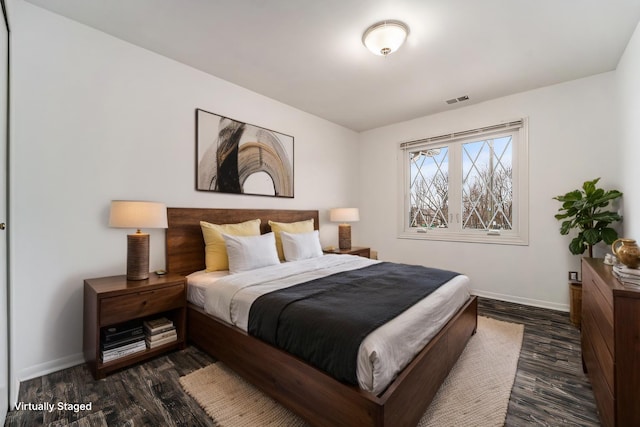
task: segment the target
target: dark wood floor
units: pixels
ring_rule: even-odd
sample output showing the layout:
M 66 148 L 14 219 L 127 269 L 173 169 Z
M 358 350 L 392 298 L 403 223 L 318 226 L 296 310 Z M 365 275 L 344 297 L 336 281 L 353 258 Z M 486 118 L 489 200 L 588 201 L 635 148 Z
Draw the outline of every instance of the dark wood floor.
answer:
M 600 426 L 597 411 L 591 387 L 588 379 L 582 370 L 580 343 L 580 331 L 571 324 L 567 313 L 487 299 L 479 299 L 479 314 L 501 320 L 525 324 L 523 342 L 517 372 L 509 404 L 505 425 L 510 426 L 534 425 L 545 426 Z
M 46 412 L 42 411 L 10 411 L 4 427 L 25 426 L 75 426 L 80 427 L 105 426 L 214 426 L 215 424 L 191 398 L 184 393 L 178 382 L 178 378 L 215 361 L 192 345 L 185 350 L 166 355 L 109 376 L 104 380 L 94 381 L 86 367 L 82 365 L 23 382 L 20 387 L 19 402 L 32 403 L 51 402 L 92 403 L 92 411 L 75 412 L 71 410 Z M 502 320 L 525 324 L 523 344 L 505 425 L 510 426 L 534 425 L 549 426 L 569 425 L 578 426 L 599 426 L 592 390 L 581 366 L 579 331 L 569 323 L 569 314 L 492 300 L 479 299 L 479 314 Z M 482 420 L 478 420 L 477 426 L 482 426 Z

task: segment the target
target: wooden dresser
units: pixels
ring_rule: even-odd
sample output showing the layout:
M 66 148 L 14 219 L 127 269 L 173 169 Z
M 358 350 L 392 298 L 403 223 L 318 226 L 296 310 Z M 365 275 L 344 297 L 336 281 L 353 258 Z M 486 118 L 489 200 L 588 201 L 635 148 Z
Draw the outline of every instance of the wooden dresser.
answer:
M 622 285 L 612 274 L 611 267 L 604 264 L 602 259 L 583 258 L 582 263 L 583 286 L 582 305 L 582 327 L 581 334 L 583 366 L 588 374 L 595 396 L 602 424 L 606 426 L 640 426 L 640 291 Z

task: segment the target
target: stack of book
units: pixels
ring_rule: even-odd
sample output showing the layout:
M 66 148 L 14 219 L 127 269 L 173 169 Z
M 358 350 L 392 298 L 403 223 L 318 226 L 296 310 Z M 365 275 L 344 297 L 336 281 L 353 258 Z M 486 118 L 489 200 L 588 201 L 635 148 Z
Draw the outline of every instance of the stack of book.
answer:
M 640 288 L 640 269 L 633 269 L 626 266 L 622 264 L 618 264 L 613 266 L 613 273 L 616 278 L 624 285 Z
M 164 317 L 153 319 L 154 320 L 146 320 L 144 323 L 146 346 L 150 349 L 169 343 L 176 341 L 177 337 L 176 329 L 172 321 Z
M 101 338 L 100 342 L 101 348 L 101 358 L 104 363 L 118 359 L 146 349 L 145 342 L 145 337 L 143 329 L 143 325 L 141 320 L 134 320 L 113 326 L 101 328 Z

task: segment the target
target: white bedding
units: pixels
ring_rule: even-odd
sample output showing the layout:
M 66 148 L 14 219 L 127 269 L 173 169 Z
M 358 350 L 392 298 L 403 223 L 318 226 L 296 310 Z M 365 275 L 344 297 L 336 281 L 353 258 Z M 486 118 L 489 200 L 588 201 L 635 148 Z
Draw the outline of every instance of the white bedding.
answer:
M 206 289 L 214 284 L 218 280 L 221 278 L 230 275 L 228 270 L 209 272 L 202 270 L 193 273 L 187 276 L 188 283 L 187 292 L 187 300 L 199 307 L 204 307 L 206 294 Z
M 460 275 L 445 284 L 405 312 L 375 330 L 364 339 L 358 352 L 357 377 L 361 388 L 376 394 L 381 393 L 398 374 L 470 297 L 468 276 Z M 211 273 L 197 272 L 188 276 L 189 291 L 188 296 L 189 301 L 204 308 L 206 312 L 245 331 L 247 330 L 249 310 L 253 301 L 263 294 L 334 273 L 360 268 L 380 262 L 357 256 L 331 254 L 316 258 L 285 263 L 231 275 L 221 272 Z

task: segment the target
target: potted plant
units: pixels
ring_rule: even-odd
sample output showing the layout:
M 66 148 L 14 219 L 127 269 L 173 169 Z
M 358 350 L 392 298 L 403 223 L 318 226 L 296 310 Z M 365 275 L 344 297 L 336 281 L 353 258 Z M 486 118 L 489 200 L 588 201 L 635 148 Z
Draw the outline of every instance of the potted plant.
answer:
M 587 250 L 589 257 L 593 257 L 593 246 L 602 241 L 610 246 L 618 237 L 617 231 L 609 226 L 613 222 L 621 220 L 621 216 L 616 212 L 606 209 L 612 201 L 621 197 L 622 193 L 617 190 L 606 190 L 596 187 L 600 178 L 584 182 L 581 189 L 574 190 L 565 194 L 553 198 L 563 203 L 554 218 L 563 221 L 559 232 L 564 236 L 574 229 L 578 229 L 578 235 L 571 240 L 569 248 L 572 254 L 582 254 Z M 573 324 L 580 327 L 581 320 L 580 316 L 581 308 L 581 284 L 573 281 L 570 285 L 570 318 Z
M 553 198 L 563 203 L 555 216 L 556 220 L 563 220 L 560 231 L 562 235 L 566 235 L 573 229 L 579 230 L 578 235 L 569 243 L 569 248 L 572 254 L 581 255 L 588 249 L 589 258 L 593 256 L 593 246 L 602 241 L 610 246 L 618 237 L 616 230 L 608 226 L 622 217 L 615 212 L 605 209 L 611 201 L 621 197 L 622 193 L 617 190 L 606 191 L 596 186 L 600 178 L 584 182 L 581 188 Z

